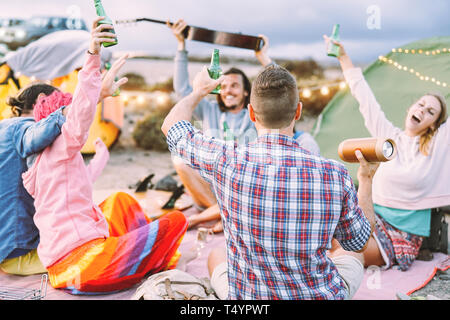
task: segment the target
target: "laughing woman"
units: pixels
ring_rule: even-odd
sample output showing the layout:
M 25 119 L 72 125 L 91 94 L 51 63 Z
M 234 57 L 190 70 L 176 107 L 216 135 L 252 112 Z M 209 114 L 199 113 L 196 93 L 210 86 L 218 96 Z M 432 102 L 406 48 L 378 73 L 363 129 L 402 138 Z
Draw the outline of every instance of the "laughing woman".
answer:
M 86 61 L 79 75 L 78 84 L 72 99 L 62 99 L 62 92 L 56 91 L 49 95 L 40 95 L 35 103 L 34 116 L 37 121 L 64 105 L 69 104 L 66 120 L 61 129 L 61 135 L 49 146 L 37 155 L 32 166 L 23 175 L 24 186 L 35 200 L 36 211 L 34 221 L 40 232 L 40 241 L 37 251 L 40 259 L 48 271 L 51 285 L 55 288 L 61 288 L 73 294 L 104 294 L 128 288 L 140 281 L 145 275 L 174 267 L 179 257 L 177 249 L 187 228 L 187 220 L 181 212 L 172 212 L 153 222 L 148 219 L 135 199 L 125 193 L 115 193 L 98 206 L 93 203 L 92 194 L 92 184 L 106 163 L 109 154 L 104 144 L 98 140 L 96 148 L 97 154 L 93 165 L 85 166 L 80 151 L 87 139 L 90 127 L 94 118 L 97 103 L 101 89 L 100 56 L 101 42 L 115 35 L 107 31 L 108 25 L 97 25 L 101 18 L 94 22 L 89 50 L 86 54 Z M 126 82 L 125 78 L 114 81 L 115 76 L 125 62 L 126 56 L 116 61 L 105 76 L 104 83 L 109 79 L 109 86 L 105 87 L 109 96 L 122 84 Z
M 352 94 L 359 103 L 359 109 L 364 118 L 366 127 L 373 137 L 390 137 L 396 142 L 398 150 L 397 157 L 390 161 L 381 164 L 373 180 L 373 198 L 377 219 L 377 225 L 364 256 L 367 265 L 390 266 L 398 263 L 400 270 L 407 270 L 418 255 L 423 238 L 429 236 L 430 231 L 431 209 L 450 205 L 450 189 L 447 184 L 450 177 L 450 126 L 447 120 L 447 109 L 444 97 L 437 93 L 425 93 L 408 109 L 403 130 L 394 126 L 386 117 L 364 77 L 360 68 L 355 68 L 341 43 L 335 42 L 340 48 L 339 62 Z M 333 40 L 324 35 L 325 43 Z

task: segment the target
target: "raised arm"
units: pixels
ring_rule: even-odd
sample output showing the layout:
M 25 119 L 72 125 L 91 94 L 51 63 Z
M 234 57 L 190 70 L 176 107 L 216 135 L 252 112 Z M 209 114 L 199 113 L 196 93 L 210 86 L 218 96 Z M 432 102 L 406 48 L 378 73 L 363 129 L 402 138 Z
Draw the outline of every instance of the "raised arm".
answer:
M 188 58 L 185 43 L 185 39 L 182 31 L 186 28 L 187 24 L 183 19 L 180 19 L 171 25 L 167 20 L 167 25 L 171 30 L 177 42 L 177 50 L 175 58 L 174 71 L 174 77 L 173 81 L 175 93 L 180 97 L 187 96 L 191 91 L 192 93 L 192 88 L 189 84 L 188 62 Z
M 273 63 L 272 59 L 269 57 L 268 52 L 269 44 L 269 40 L 267 36 L 261 34 L 258 36 L 262 38 L 264 43 L 262 48 L 260 50 L 256 51 L 255 52 L 255 56 L 264 68 Z
M 401 130 L 393 125 L 386 117 L 370 87 L 365 79 L 361 69 L 354 66 L 352 61 L 346 52 L 342 43 L 334 41 L 325 35 L 323 35 L 326 45 L 330 41 L 339 46 L 339 55 L 338 59 L 345 79 L 349 86 L 352 95 L 359 102 L 359 110 L 364 118 L 366 127 L 372 136 L 377 137 L 388 137 L 393 138 L 401 132 Z
M 161 129 L 166 136 L 170 128 L 176 123 L 183 120 L 190 121 L 193 112 L 199 102 L 204 98 L 218 85 L 224 80 L 223 76 L 216 80 L 211 79 L 208 72 L 206 67 L 204 67 L 201 72 L 197 74 L 194 80 L 193 87 L 193 91 L 189 95 L 185 97 L 176 104 L 171 110 L 165 119 Z
M 212 181 L 214 173 L 214 166 L 218 155 L 224 151 L 226 142 L 222 140 L 207 137 L 194 127 L 188 122 L 196 105 L 200 101 L 219 84 L 223 81 L 223 76 L 216 80 L 210 78 L 206 67 L 195 77 L 193 84 L 193 92 L 178 102 L 172 109 L 167 116 L 161 128 L 163 132 L 167 137 L 167 142 L 171 153 L 176 156 L 184 160 L 186 164 L 198 171 L 206 181 Z
M 375 215 L 373 202 L 372 197 L 372 184 L 373 178 L 379 166 L 380 162 L 367 162 L 360 151 L 356 149 L 355 154 L 358 159 L 360 164 L 357 175 L 359 184 L 358 189 L 358 198 L 359 204 L 365 216 L 368 220 L 371 226 L 371 232 L 373 232 L 375 227 Z M 367 241 L 365 245 L 359 252 L 365 251 L 363 250 L 369 245 Z
M 355 154 L 360 163 L 358 174 L 359 187 L 356 198 L 353 183 L 347 172 L 343 175 L 344 180 L 345 196 L 342 209 L 341 217 L 335 231 L 334 236 L 345 250 L 350 251 L 362 252 L 367 247 L 370 236 L 375 226 L 375 216 L 372 198 L 372 183 L 373 177 L 380 163 L 370 163 L 365 160 L 361 152 L 358 149 Z
M 179 19 L 178 21 L 171 25 L 167 22 L 168 27 L 170 28 L 177 41 L 177 51 L 175 56 L 174 65 L 173 85 L 176 95 L 180 98 L 186 97 L 193 91 L 189 81 L 188 62 L 188 53 L 186 50 L 185 39 L 182 31 L 186 28 L 187 24 L 183 19 Z M 192 114 L 196 119 L 203 120 L 203 111 L 208 112 L 212 105 L 210 101 L 206 99 L 201 99 Z
M 102 83 L 100 68 L 100 58 L 101 42 L 110 41 L 110 37 L 115 37 L 115 34 L 105 31 L 112 28 L 110 25 L 97 25 L 102 17 L 99 17 L 94 21 L 91 36 L 91 40 L 89 49 L 86 55 L 86 61 L 82 69 L 78 75 L 78 83 L 74 93 L 72 103 L 68 110 L 66 122 L 63 126 L 62 132 L 66 139 L 67 144 L 66 149 L 68 154 L 79 151 L 85 143 L 89 133 L 89 129 L 95 116 L 96 106 L 100 96 L 109 96 L 127 79 L 122 79 L 117 82 L 113 80 L 125 62 L 127 57 L 126 55 L 117 60 L 105 76 Z
M 327 36 L 328 35 L 323 35 L 323 37 L 328 48 L 328 44 L 330 41 L 339 46 L 339 53 L 338 60 L 340 64 L 342 71 L 345 72 L 346 70 L 353 69 L 354 67 L 353 63 L 349 56 L 347 54 L 345 50 L 343 45 L 339 42 L 335 41 Z
M 185 49 L 185 38 L 183 34 L 183 30 L 187 27 L 187 23 L 182 19 L 180 19 L 171 25 L 169 21 L 166 22 L 167 26 L 171 29 L 177 41 L 178 47 L 177 45 L 177 50 L 180 51 L 184 51 Z

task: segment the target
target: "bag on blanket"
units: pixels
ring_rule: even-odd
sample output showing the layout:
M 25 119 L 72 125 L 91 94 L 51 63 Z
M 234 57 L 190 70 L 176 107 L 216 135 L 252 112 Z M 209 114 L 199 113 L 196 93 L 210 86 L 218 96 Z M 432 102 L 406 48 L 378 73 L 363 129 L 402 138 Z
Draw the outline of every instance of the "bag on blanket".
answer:
M 447 254 L 448 250 L 448 223 L 446 222 L 445 215 L 450 213 L 450 206 L 432 209 L 431 215 L 430 230 L 430 236 L 424 238 L 421 247 L 421 251 L 427 250 L 427 249 L 431 252 L 441 252 Z
M 209 279 L 205 278 L 198 278 L 190 274 L 177 269 L 173 269 L 152 275 L 139 286 L 131 300 L 218 300 L 210 284 Z

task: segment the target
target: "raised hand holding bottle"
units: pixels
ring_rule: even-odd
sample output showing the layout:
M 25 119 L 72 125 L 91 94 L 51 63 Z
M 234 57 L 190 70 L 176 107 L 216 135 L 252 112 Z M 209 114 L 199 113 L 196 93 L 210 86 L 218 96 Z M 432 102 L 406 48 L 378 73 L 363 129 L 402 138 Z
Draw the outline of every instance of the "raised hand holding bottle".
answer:
M 108 24 L 113 25 L 113 24 L 112 20 L 108 17 L 103 6 L 101 2 L 101 0 L 94 0 L 94 3 L 96 10 L 97 15 L 99 16 L 106 17 L 97 24 Z M 101 44 L 105 47 L 109 47 L 118 44 L 117 38 L 112 38 L 111 42 L 104 42 Z M 115 35 L 115 31 L 113 27 L 109 32 L 114 33 Z
M 327 53 L 328 56 L 337 57 L 339 57 L 339 50 L 340 50 L 339 46 L 332 42 L 334 41 L 339 42 L 340 39 L 339 34 L 340 26 L 339 24 L 335 24 L 333 28 L 333 31 L 328 44 Z

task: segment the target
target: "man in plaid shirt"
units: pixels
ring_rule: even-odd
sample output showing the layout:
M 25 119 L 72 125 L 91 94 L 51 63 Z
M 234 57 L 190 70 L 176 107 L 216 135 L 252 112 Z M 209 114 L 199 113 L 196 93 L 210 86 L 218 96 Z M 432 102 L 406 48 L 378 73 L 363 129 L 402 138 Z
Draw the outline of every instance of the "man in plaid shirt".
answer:
M 194 79 L 193 92 L 178 102 L 166 118 L 162 130 L 167 137 L 170 151 L 198 171 L 212 186 L 220 207 L 227 247 L 228 299 L 350 299 L 359 286 L 363 275 L 362 253 L 350 252 L 364 249 L 371 234 L 374 213 L 371 198 L 371 181 L 377 167 L 365 161 L 361 154 L 357 152 L 361 165 L 358 172 L 359 184 L 359 203 L 353 183 L 345 167 L 337 162 L 313 155 L 299 146 L 292 136 L 295 122 L 300 118 L 301 110 L 296 81 L 283 67 L 271 66 L 262 71 L 254 82 L 249 107 L 249 114 L 258 132 L 258 138 L 255 142 L 239 147 L 232 141 L 224 141 L 207 137 L 188 122 L 198 102 L 224 79 L 211 80 L 205 67 Z M 344 250 L 329 251 L 332 247 L 332 241 L 338 241 Z

